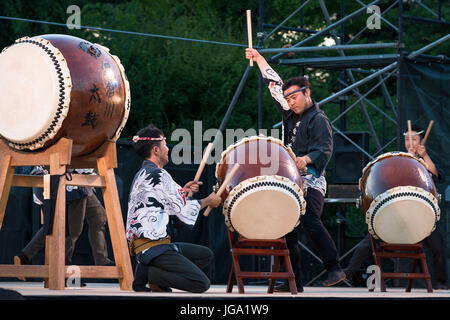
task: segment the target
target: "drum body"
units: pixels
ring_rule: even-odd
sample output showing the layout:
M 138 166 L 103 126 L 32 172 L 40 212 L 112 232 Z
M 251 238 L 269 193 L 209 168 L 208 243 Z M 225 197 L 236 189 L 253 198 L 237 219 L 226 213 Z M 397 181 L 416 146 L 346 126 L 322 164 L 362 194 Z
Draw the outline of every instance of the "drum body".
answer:
M 223 152 L 221 161 L 216 165 L 216 176 L 219 186 L 227 178 L 235 164 L 239 163 L 239 167 L 229 182 L 221 196 L 223 200 L 223 212 L 226 224 L 230 230 L 238 232 L 241 236 L 251 239 L 277 239 L 291 231 L 299 222 L 300 215 L 305 213 L 306 204 L 303 196 L 302 179 L 294 161 L 295 157 L 291 149 L 286 149 L 280 140 L 268 137 L 256 136 L 245 138 Z
M 368 164 L 363 170 L 359 183 L 359 188 L 362 194 L 362 203 L 365 214 L 369 232 L 376 238 L 388 243 L 403 244 L 413 244 L 421 241 L 428 236 L 435 229 L 436 223 L 440 217 L 440 211 L 438 203 L 438 195 L 431 176 L 427 170 L 425 162 L 403 152 L 385 153 Z
M 36 150 L 50 146 L 62 137 L 72 138 L 73 143 L 72 156 L 87 155 L 108 139 L 117 140 L 127 120 L 130 108 L 130 87 L 123 68 L 118 57 L 109 54 L 109 49 L 73 36 L 56 35 L 44 35 L 31 38 L 27 37 L 19 39 L 12 45 L 4 49 L 0 55 L 0 93 L 3 97 L 0 103 L 0 135 L 6 140 L 10 147 L 20 150 Z

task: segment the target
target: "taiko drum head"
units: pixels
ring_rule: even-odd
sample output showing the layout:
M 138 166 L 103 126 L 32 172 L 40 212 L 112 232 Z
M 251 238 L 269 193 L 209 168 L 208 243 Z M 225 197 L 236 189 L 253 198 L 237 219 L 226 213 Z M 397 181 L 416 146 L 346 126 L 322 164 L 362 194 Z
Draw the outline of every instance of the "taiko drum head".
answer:
M 93 151 L 108 139 L 115 140 L 119 137 L 128 117 L 130 106 L 130 87 L 123 68 L 118 57 L 109 54 L 109 49 L 100 45 L 91 43 L 79 38 L 66 35 L 44 35 L 31 38 L 27 37 L 19 39 L 11 46 L 4 48 L 0 56 L 0 112 L 0 136 L 13 148 L 20 150 L 37 150 L 52 145 L 61 137 L 70 137 L 73 141 L 72 156 L 87 154 Z

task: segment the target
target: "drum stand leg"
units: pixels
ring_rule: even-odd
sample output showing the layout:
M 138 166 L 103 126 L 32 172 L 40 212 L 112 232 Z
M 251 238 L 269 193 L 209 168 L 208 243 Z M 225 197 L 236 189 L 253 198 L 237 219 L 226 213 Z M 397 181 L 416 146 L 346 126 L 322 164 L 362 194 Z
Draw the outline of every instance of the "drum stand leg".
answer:
M 0 139 L 0 229 L 3 220 L 11 186 L 26 187 L 44 187 L 43 176 L 15 175 L 14 170 L 16 166 L 37 166 L 41 165 L 50 167 L 50 175 L 61 175 L 57 192 L 52 234 L 46 237 L 45 265 L 0 265 L 0 277 L 8 277 L 43 278 L 45 282 L 45 287 L 54 290 L 63 290 L 65 286 L 65 278 L 71 276 L 65 263 L 65 235 L 66 185 L 72 185 L 98 187 L 103 189 L 104 201 L 114 254 L 116 266 L 78 266 L 81 278 L 110 278 L 119 280 L 121 290 L 131 290 L 133 274 L 125 236 L 125 232 L 122 215 L 113 168 L 117 167 L 116 147 L 114 142 L 107 141 L 98 149 L 89 155 L 76 158 L 72 158 L 72 140 L 63 137 L 54 145 L 43 151 L 30 153 L 11 149 L 4 141 Z M 100 175 L 87 175 L 73 174 L 71 181 L 66 180 L 65 173 L 68 168 L 96 168 Z
M 284 238 L 271 240 L 263 240 L 249 239 L 239 236 L 235 239 L 234 233 L 228 230 L 229 241 L 232 260 L 232 266 L 230 271 L 227 289 L 227 293 L 231 293 L 232 291 L 235 279 L 237 284 L 239 293 L 245 294 L 243 280 L 245 278 L 269 279 L 268 293 L 273 293 L 276 279 L 287 279 L 289 283 L 291 294 L 296 294 L 298 293 L 295 281 L 295 277 L 292 268 L 288 249 Z M 275 262 L 271 272 L 245 272 L 240 270 L 239 257 L 243 255 L 266 256 L 275 256 Z M 286 272 L 279 272 L 280 265 L 282 256 L 284 259 L 284 263 L 286 268 Z
M 381 291 L 386 293 L 385 279 L 406 279 L 409 281 L 405 292 L 411 292 L 411 290 L 414 279 L 424 279 L 426 282 L 427 292 L 433 292 L 430 275 L 429 273 L 423 248 L 421 243 L 413 244 L 389 244 L 382 241 L 377 242 L 370 234 L 370 241 L 375 262 L 380 269 L 381 273 Z M 413 264 L 411 273 L 387 273 L 382 271 L 381 263 L 383 258 L 394 258 L 413 259 Z M 420 261 L 421 273 L 416 273 L 415 271 Z

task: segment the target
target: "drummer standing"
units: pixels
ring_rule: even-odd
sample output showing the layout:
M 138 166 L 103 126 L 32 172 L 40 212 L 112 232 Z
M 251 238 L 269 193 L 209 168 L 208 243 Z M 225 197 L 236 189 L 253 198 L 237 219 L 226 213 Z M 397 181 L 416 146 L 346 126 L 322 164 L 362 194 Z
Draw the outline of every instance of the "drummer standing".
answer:
M 311 97 L 310 84 L 307 76 L 290 78 L 285 84 L 280 77 L 269 65 L 262 55 L 255 49 L 246 48 L 246 58 L 257 62 L 263 78 L 267 84 L 276 107 L 282 116 L 282 127 L 283 142 L 286 146 L 291 148 L 296 156 L 296 164 L 302 175 L 304 188 L 308 190 L 305 198 L 307 205 L 305 214 L 302 218 L 301 224 L 285 236 L 288 247 L 297 285 L 299 292 L 303 291 L 301 273 L 299 240 L 300 226 L 304 227 L 311 239 L 318 248 L 323 259 L 325 267 L 328 272 L 328 277 L 323 283 L 324 287 L 336 284 L 345 279 L 345 274 L 340 267 L 338 253 L 334 242 L 320 219 L 323 209 L 326 190 L 325 169 L 331 157 L 333 144 L 331 125 L 327 117 Z M 275 288 L 279 291 L 289 291 L 288 284 Z
M 437 228 L 422 242 L 430 249 L 432 256 L 432 268 L 431 277 L 433 289 L 442 290 L 448 290 L 447 259 L 447 252 L 444 239 Z M 430 173 L 434 183 L 437 184 L 445 182 L 445 173 L 436 160 L 430 157 L 424 144 L 424 131 L 417 126 L 412 126 L 411 131 L 404 132 L 405 140 L 404 138 L 405 147 L 411 155 L 421 159 L 427 164 L 427 169 Z

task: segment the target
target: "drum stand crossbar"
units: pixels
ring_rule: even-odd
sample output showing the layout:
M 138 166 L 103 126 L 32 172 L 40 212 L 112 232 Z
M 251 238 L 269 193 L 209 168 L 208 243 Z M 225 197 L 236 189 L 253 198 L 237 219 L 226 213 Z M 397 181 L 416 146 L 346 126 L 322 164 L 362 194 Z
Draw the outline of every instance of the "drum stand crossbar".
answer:
M 107 141 L 95 151 L 89 155 L 72 158 L 72 140 L 67 138 L 61 138 L 57 143 L 43 151 L 30 153 L 12 149 L 0 138 L 0 230 L 3 220 L 11 186 L 24 187 L 40 187 L 45 189 L 44 176 L 20 175 L 13 174 L 16 166 L 50 166 L 50 175 L 61 175 L 57 193 L 52 233 L 46 236 L 45 255 L 45 265 L 0 265 L 0 277 L 37 278 L 44 278 L 46 288 L 54 290 L 63 290 L 65 286 L 65 279 L 73 275 L 72 268 L 65 265 L 66 185 L 95 187 L 102 188 L 107 218 L 116 266 L 78 266 L 81 278 L 99 278 L 118 279 L 121 290 L 132 290 L 133 274 L 125 236 L 124 226 L 115 177 L 114 170 L 117 166 L 116 142 Z M 73 174 L 71 181 L 67 180 L 64 174 L 69 168 L 96 168 L 99 175 L 89 175 Z
M 381 273 L 381 291 L 386 293 L 385 279 L 408 279 L 408 282 L 406 292 L 411 292 L 411 290 L 414 279 L 424 279 L 426 282 L 427 292 L 432 293 L 433 291 L 431 282 L 431 278 L 429 273 L 423 248 L 421 243 L 413 244 L 390 244 L 380 241 L 378 244 L 371 234 L 370 237 L 370 242 L 375 262 L 380 269 Z M 381 263 L 383 258 L 392 258 L 413 259 L 413 265 L 410 273 L 388 273 L 382 271 Z M 416 269 L 419 263 L 421 268 L 422 273 L 416 273 Z
M 227 293 L 231 293 L 235 280 L 237 284 L 239 293 L 244 294 L 244 287 L 243 278 L 265 279 L 270 279 L 268 290 L 268 293 L 273 293 L 276 279 L 288 279 L 291 294 L 296 294 L 298 293 L 295 281 L 295 278 L 291 264 L 290 258 L 285 239 L 283 238 L 271 240 L 261 240 L 249 239 L 239 236 L 236 239 L 233 232 L 228 230 L 229 241 L 232 260 L 232 264 L 227 287 Z M 275 256 L 275 261 L 271 272 L 256 272 L 242 271 L 240 267 L 239 258 L 241 256 L 247 256 L 245 255 L 260 256 Z M 279 272 L 281 260 L 282 256 L 284 259 L 284 264 L 287 272 Z

